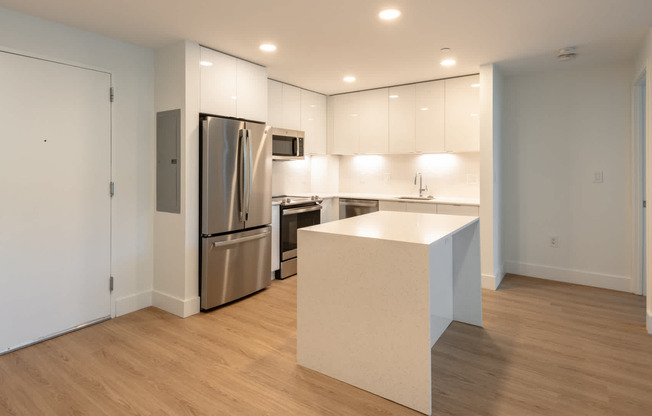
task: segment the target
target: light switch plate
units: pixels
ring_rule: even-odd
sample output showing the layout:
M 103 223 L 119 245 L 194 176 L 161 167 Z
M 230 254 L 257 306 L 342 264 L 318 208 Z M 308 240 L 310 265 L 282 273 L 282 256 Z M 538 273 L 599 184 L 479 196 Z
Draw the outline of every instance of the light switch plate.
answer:
M 593 183 L 603 183 L 603 171 L 599 170 L 601 171 L 594 171 L 594 176 Z

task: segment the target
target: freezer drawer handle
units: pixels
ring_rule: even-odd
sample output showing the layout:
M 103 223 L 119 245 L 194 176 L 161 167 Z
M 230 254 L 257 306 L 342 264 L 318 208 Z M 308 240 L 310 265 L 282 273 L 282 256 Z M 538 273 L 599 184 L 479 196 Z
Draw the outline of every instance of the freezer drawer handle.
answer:
M 323 207 L 320 205 L 314 205 L 316 206 L 312 206 L 304 208 L 299 208 L 289 209 L 283 210 L 283 216 L 297 214 L 314 211 L 321 210 Z
M 245 242 L 263 238 L 269 235 L 269 231 L 265 231 L 264 233 L 256 235 L 244 237 L 242 238 L 230 240 L 215 242 L 213 243 L 213 247 L 221 247 L 239 244 Z

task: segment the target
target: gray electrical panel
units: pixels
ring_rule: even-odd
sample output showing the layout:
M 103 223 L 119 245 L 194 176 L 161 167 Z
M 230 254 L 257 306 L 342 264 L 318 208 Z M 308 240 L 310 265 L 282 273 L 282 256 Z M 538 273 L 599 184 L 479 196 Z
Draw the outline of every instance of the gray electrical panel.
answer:
M 156 178 L 156 191 L 157 211 L 173 213 L 180 213 L 180 135 L 181 113 L 179 109 L 157 112 L 157 119 L 156 134 L 157 138 L 156 155 L 157 159 Z

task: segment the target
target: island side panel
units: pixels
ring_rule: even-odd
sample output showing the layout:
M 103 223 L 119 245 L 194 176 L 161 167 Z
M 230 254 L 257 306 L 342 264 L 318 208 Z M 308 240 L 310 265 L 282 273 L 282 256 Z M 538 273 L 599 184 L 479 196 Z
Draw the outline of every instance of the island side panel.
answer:
M 479 220 L 453 234 L 453 319 L 462 322 L 482 327 L 482 305 L 481 282 L 480 244 L 479 229 Z
M 453 317 L 453 285 L 452 281 L 453 269 L 453 248 L 452 237 L 449 236 L 430 244 L 429 249 L 430 296 L 430 345 L 433 346 L 452 321 Z
M 429 254 L 427 245 L 316 232 L 300 229 L 298 235 L 297 363 L 426 414 L 431 414 L 431 387 L 429 287 Z

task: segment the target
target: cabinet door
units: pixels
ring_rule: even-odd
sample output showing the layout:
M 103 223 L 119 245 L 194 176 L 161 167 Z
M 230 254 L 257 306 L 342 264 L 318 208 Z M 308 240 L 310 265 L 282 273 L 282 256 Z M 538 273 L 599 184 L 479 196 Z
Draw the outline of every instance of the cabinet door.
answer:
M 450 79 L 445 81 L 445 94 L 446 116 L 445 120 L 446 142 L 446 150 L 453 152 L 475 152 L 479 151 L 479 87 L 479 75 L 473 76 Z
M 380 89 L 367 91 L 356 93 L 359 97 L 359 135 L 360 139 L 359 150 L 361 154 L 387 154 L 389 149 L 388 126 L 388 88 Z
M 327 101 L 326 96 L 305 90 L 301 90 L 301 125 L 300 129 L 305 132 L 305 150 L 307 154 L 326 154 L 326 107 Z
M 389 153 L 415 153 L 415 84 L 409 85 L 389 88 Z
M 382 211 L 394 211 L 405 212 L 406 210 L 406 205 L 408 205 L 404 202 L 394 201 L 388 201 L 380 200 L 379 203 L 379 210 Z
M 268 103 L 267 96 L 267 69 L 264 67 L 237 59 L 236 63 L 237 73 L 237 117 L 249 120 L 263 122 L 267 122 L 267 107 Z
M 431 82 L 416 84 L 416 96 L 415 100 L 416 114 L 416 143 L 415 147 L 417 153 L 434 153 L 446 151 L 445 140 L 446 135 L 445 124 L 446 109 L 445 104 L 445 81 L 433 81 Z
M 479 207 L 477 206 L 466 205 L 446 204 L 437 204 L 437 213 L 440 214 L 456 215 L 475 216 L 479 216 Z
M 438 213 L 437 210 L 437 204 L 433 203 L 407 203 L 407 211 L 417 213 L 429 213 L 434 214 Z
M 332 97 L 333 109 L 333 154 L 355 154 L 359 153 L 359 130 L 360 126 L 359 119 L 359 94 L 343 94 Z
M 301 126 L 301 97 L 299 88 L 286 84 L 282 84 L 283 89 L 282 100 L 282 124 L 278 127 L 295 130 L 300 130 Z
M 268 111 L 267 124 L 274 127 L 281 127 L 282 119 L 282 83 L 272 80 L 268 80 L 267 84 L 268 88 Z
M 271 267 L 272 273 L 280 269 L 280 206 L 275 204 L 272 208 L 272 242 L 271 247 L 272 251 L 271 256 Z
M 236 103 L 237 99 L 236 66 L 237 59 L 206 48 L 201 48 L 200 54 L 202 62 L 213 64 L 209 66 L 202 65 L 200 68 L 200 112 L 222 116 L 237 117 L 237 107 Z

